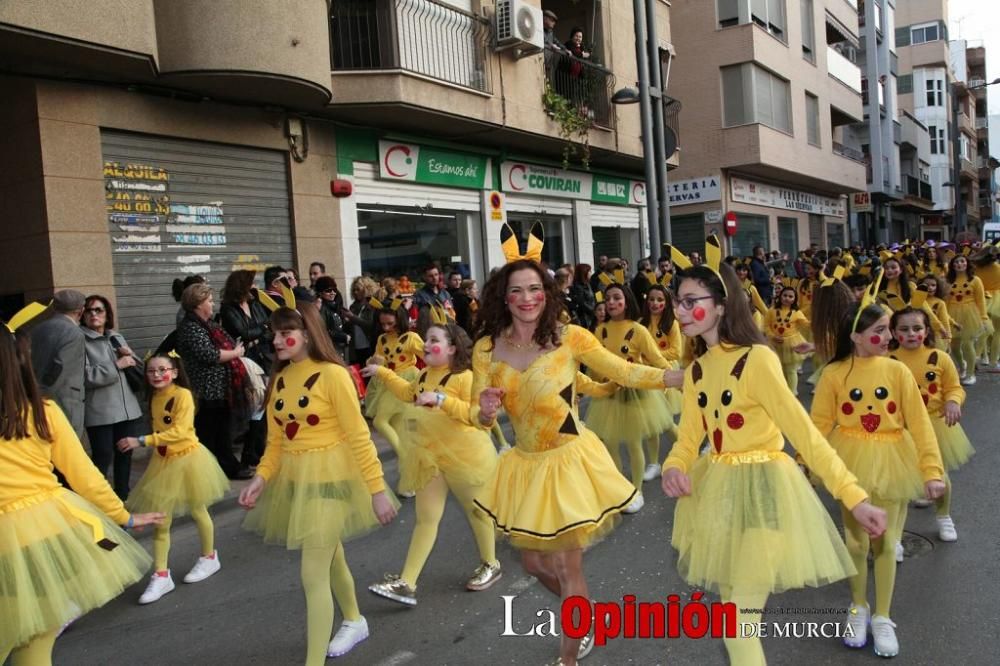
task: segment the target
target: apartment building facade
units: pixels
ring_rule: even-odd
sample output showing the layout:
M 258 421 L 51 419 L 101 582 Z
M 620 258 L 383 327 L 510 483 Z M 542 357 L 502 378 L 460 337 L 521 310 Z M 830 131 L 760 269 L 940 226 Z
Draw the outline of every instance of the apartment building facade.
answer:
M 749 255 L 756 244 L 794 254 L 814 242 L 822 247 L 843 246 L 848 242 L 847 194 L 865 190 L 865 164 L 858 127 L 863 121 L 861 71 L 855 62 L 860 45 L 856 4 L 842 0 L 676 0 L 672 5 L 671 17 L 678 62 L 669 93 L 684 104 L 684 152 L 680 167 L 672 175 L 672 218 L 675 243 L 686 250 L 695 249 L 706 230 L 722 233 L 724 216 L 735 214 L 737 229 L 728 246 L 732 254 Z
M 0 88 L 3 92 L 0 135 L 6 157 L 0 171 L 1 306 L 4 311 L 67 286 L 115 298 L 128 337 L 140 350 L 168 331 L 177 305 L 168 297 L 171 280 L 192 273 L 205 274 L 217 289 L 232 269 L 282 264 L 305 269 L 312 260 L 323 261 L 346 294 L 348 281 L 361 274 L 419 277 L 423 265 L 432 260 L 461 267 L 480 281 L 502 260 L 498 239 L 502 221 L 526 231 L 540 221 L 547 237 L 545 258 L 550 264 L 592 262 L 595 254 L 645 255 L 643 166 L 637 107 L 612 107 L 613 90 L 637 80 L 632 11 L 626 2 L 558 0 L 162 0 L 69 2 L 14 0 L 0 4 Z M 542 9 L 559 15 L 553 39 L 564 44 L 573 26 L 583 29 L 583 59 L 543 49 Z M 672 55 L 669 3 L 657 1 L 657 32 L 666 72 Z M 589 164 L 583 166 L 580 143 L 589 144 Z

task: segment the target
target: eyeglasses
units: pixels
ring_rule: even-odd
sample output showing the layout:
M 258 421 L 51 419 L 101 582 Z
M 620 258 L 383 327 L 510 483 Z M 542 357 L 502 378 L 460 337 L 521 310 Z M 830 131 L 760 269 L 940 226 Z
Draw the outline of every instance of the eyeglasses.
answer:
M 693 297 L 678 298 L 672 295 L 671 297 L 672 304 L 675 309 L 680 309 L 686 311 L 691 311 L 700 300 L 713 299 L 713 296 Z
M 105 313 L 105 309 L 102 307 L 94 307 L 90 308 L 87 308 L 83 311 L 88 314 L 101 314 Z
M 150 376 L 161 376 L 166 375 L 173 371 L 173 368 L 146 368 L 146 374 Z

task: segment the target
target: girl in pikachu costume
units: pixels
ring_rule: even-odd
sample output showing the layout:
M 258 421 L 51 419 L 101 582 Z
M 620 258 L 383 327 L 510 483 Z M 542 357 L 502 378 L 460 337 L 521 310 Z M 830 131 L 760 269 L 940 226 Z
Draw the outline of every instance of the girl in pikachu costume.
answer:
M 950 285 L 947 304 L 950 316 L 958 325 L 957 330 L 952 339 L 952 351 L 964 385 L 972 385 L 976 383 L 977 345 L 982 335 L 988 335 L 991 324 L 985 297 L 985 291 L 982 280 L 976 274 L 966 254 L 957 254 L 950 259 L 946 278 Z
M 262 293 L 260 298 L 272 310 L 271 323 L 277 360 L 265 399 L 269 424 L 267 447 L 252 482 L 240 493 L 239 504 L 250 510 L 243 526 L 261 535 L 266 542 L 302 550 L 301 579 L 306 599 L 306 666 L 323 665 L 327 656 L 340 656 L 368 637 L 368 624 L 359 611 L 352 577 L 346 561 L 343 543 L 392 521 L 399 505 L 385 485 L 381 465 L 359 406 L 355 384 L 335 350 L 317 311 L 309 304 L 297 309 L 294 294 L 287 288 L 283 290 L 286 305 L 281 307 Z M 340 606 L 345 620 L 328 646 L 334 614 L 334 598 Z
M 658 283 L 652 285 L 647 292 L 640 321 L 645 326 L 652 336 L 659 352 L 673 369 L 678 369 L 683 351 L 683 337 L 670 305 L 670 295 L 669 286 L 673 278 L 673 273 L 665 273 Z M 658 436 L 645 439 L 646 469 L 644 475 L 645 482 L 659 478 L 661 466 L 660 449 L 660 440 Z M 667 402 L 671 417 L 667 430 L 676 441 L 677 429 L 673 417 L 680 414 L 683 402 L 681 392 L 675 388 L 668 388 L 666 392 Z
M 163 522 L 163 513 L 130 514 L 88 457 L 61 408 L 41 396 L 24 342 L 15 338 L 15 330 L 47 309 L 34 302 L 0 325 L 0 664 L 10 656 L 13 666 L 46 666 L 52 664 L 52 650 L 60 628 L 85 613 L 107 603 L 145 575 L 152 558 L 122 529 Z M 62 472 L 75 491 L 62 487 L 53 470 Z
M 857 572 L 849 581 L 852 595 L 844 641 L 848 647 L 859 648 L 866 644 L 869 616 L 876 655 L 887 657 L 898 655 L 899 645 L 890 613 L 897 563 L 897 550 L 905 520 L 907 501 L 923 495 L 934 500 L 945 491 L 942 462 L 935 435 L 917 384 L 905 365 L 887 357 L 891 337 L 889 316 L 877 301 L 882 272 L 878 272 L 859 304 L 844 283 L 835 281 L 819 290 L 815 302 L 813 328 L 816 345 L 830 359 L 816 388 L 811 412 L 814 423 L 829 441 L 876 505 L 886 510 L 889 525 L 885 535 L 874 539 L 851 513 L 843 512 L 847 546 Z M 875 607 L 872 615 L 867 604 L 868 549 L 874 553 Z
M 705 250 L 706 264 L 683 270 L 673 307 L 684 334 L 694 339 L 696 356 L 684 375 L 680 436 L 663 464 L 662 489 L 668 496 L 677 498 L 672 543 L 678 552 L 677 570 L 689 584 L 718 592 L 725 601 L 737 604 L 739 622 L 760 622 L 760 615 L 752 610 L 763 608 L 770 594 L 801 587 L 824 585 L 855 573 L 853 566 L 835 525 L 798 466 L 783 450 L 786 435 L 831 492 L 876 537 L 885 529 L 885 513 L 869 504 L 866 493 L 816 429 L 783 380 L 780 362 L 752 321 L 749 304 L 731 266 L 719 264 L 720 251 L 717 239 L 711 237 Z M 724 639 L 730 663 L 741 666 L 766 663 L 759 637 Z M 698 455 L 706 436 L 710 444 L 708 455 Z

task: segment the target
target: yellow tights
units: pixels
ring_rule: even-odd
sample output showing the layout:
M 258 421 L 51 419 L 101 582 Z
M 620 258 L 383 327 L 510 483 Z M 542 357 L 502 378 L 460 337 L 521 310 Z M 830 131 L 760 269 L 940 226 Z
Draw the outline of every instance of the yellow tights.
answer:
M 879 498 L 872 498 L 872 504 L 885 510 L 887 514 L 887 531 L 881 538 L 872 539 L 857 522 L 850 511 L 842 506 L 842 513 L 845 530 L 845 542 L 854 565 L 858 573 L 849 579 L 853 603 L 860 606 L 867 606 L 867 586 L 868 570 L 867 555 L 870 548 L 874 556 L 875 602 L 874 615 L 889 617 L 896 575 L 895 544 L 900 541 L 906 514 L 906 502 L 883 500 Z
M 334 597 L 340 606 L 345 620 L 356 621 L 361 618 L 355 592 L 354 580 L 348 567 L 342 543 L 332 548 L 303 548 L 300 577 L 305 595 L 307 622 L 307 645 L 306 666 L 320 666 L 325 663 L 328 644 L 330 640 L 334 617 Z
M 798 372 L 803 362 L 799 361 L 798 362 L 787 364 L 782 364 L 783 375 L 789 388 L 794 395 L 797 395 L 798 387 Z
M 5 663 L 9 654 L 11 658 L 11 666 L 52 666 L 52 652 L 58 631 L 54 630 L 35 637 L 26 644 L 17 648 L 9 649 L 0 648 L 0 664 Z
M 737 631 L 739 632 L 745 623 L 759 624 L 762 619 L 762 613 L 745 611 L 753 611 L 764 608 L 768 597 L 768 593 L 752 593 L 723 588 L 721 597 L 723 602 L 731 602 L 737 607 Z M 766 666 L 766 661 L 762 645 L 759 637 L 755 635 L 746 637 L 724 638 L 724 643 L 729 659 L 729 663 L 735 666 Z
M 191 509 L 191 516 L 197 528 L 201 543 L 201 555 L 207 557 L 214 553 L 214 525 L 206 506 Z M 154 571 L 163 572 L 168 569 L 168 555 L 170 547 L 170 530 L 172 517 L 168 514 L 162 524 L 155 529 L 153 549 L 154 553 Z
M 632 483 L 639 492 L 642 492 L 643 477 L 645 469 L 645 455 L 643 445 L 643 441 L 640 439 L 624 443 L 629 455 Z M 610 454 L 617 469 L 622 469 L 622 463 L 620 449 L 620 444 L 616 443 L 607 447 Z
M 392 423 L 397 419 L 380 416 L 376 416 L 372 423 L 373 427 L 390 443 L 398 458 L 402 457 L 400 438 L 396 428 L 397 423 Z
M 462 507 L 473 533 L 481 562 L 492 564 L 497 561 L 495 554 L 495 537 L 493 525 L 485 515 L 476 511 L 472 501 L 480 487 L 447 481 L 443 474 L 438 474 L 427 486 L 416 492 L 416 522 L 401 577 L 411 588 L 416 588 L 418 578 L 436 541 L 439 525 L 444 512 L 449 488 Z

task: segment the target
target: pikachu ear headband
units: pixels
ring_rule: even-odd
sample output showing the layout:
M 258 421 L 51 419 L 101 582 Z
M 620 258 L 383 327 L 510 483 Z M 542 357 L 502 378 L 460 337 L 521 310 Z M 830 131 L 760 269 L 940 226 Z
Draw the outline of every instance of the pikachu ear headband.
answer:
M 838 265 L 834 270 L 832 276 L 826 277 L 821 281 L 821 287 L 829 287 L 839 281 L 842 281 L 846 268 L 844 265 Z
M 920 285 L 911 295 L 911 299 L 908 304 L 899 296 L 895 294 L 887 294 L 886 299 L 887 305 L 895 312 L 901 311 L 909 307 L 915 310 L 923 309 L 929 294 L 928 289 L 926 285 Z
M 397 297 L 392 300 L 388 306 L 384 305 L 381 301 L 374 297 L 369 298 L 369 305 L 374 309 L 378 310 L 397 311 L 402 305 L 402 298 Z
M 877 272 L 873 281 L 866 289 L 863 295 L 856 314 L 852 322 L 851 333 L 857 333 L 856 329 L 862 312 L 869 306 L 877 303 L 877 298 L 881 284 L 884 272 L 880 268 Z
M 616 284 L 624 286 L 625 284 L 625 273 L 623 268 L 616 269 L 610 274 L 606 272 L 602 272 L 598 277 L 599 280 L 605 288 Z
M 525 259 L 540 263 L 542 256 L 542 251 L 544 244 L 544 235 L 542 226 L 539 222 L 535 222 L 530 229 L 525 253 L 521 255 L 518 237 L 512 228 L 506 222 L 502 227 L 500 236 L 502 250 L 508 263 L 519 260 Z
M 14 314 L 12 318 L 4 324 L 8 331 L 13 334 L 22 326 L 35 318 L 44 312 L 49 306 L 34 302 L 29 304 Z
M 596 304 L 601 304 L 605 302 L 604 293 L 602 290 L 597 290 L 594 294 Z
M 720 266 L 722 258 L 722 251 L 719 239 L 713 234 L 706 239 L 705 252 L 705 266 L 718 276 L 723 287 L 724 293 L 728 298 L 728 290 L 724 280 L 720 272 Z M 673 263 L 682 270 L 687 270 L 692 268 L 692 264 L 685 254 L 672 245 L 668 244 L 663 244 L 669 249 Z
M 280 305 L 265 292 L 259 289 L 257 293 L 259 301 L 272 312 L 276 311 L 282 307 L 286 307 L 293 310 L 296 310 L 296 301 L 293 290 L 282 283 L 281 288 L 282 296 L 285 302 L 284 306 Z
M 446 326 L 448 323 L 448 318 L 444 307 L 439 304 L 432 304 L 429 309 L 432 325 L 437 326 Z

